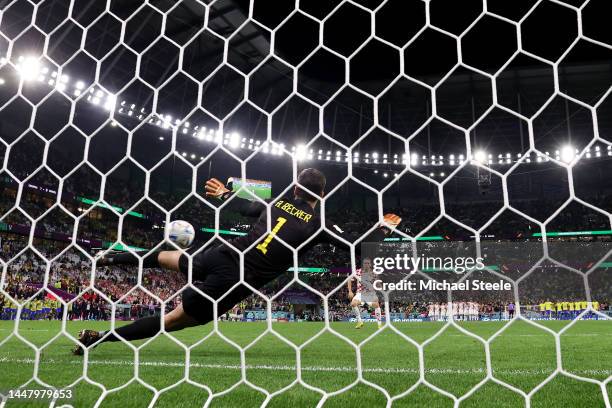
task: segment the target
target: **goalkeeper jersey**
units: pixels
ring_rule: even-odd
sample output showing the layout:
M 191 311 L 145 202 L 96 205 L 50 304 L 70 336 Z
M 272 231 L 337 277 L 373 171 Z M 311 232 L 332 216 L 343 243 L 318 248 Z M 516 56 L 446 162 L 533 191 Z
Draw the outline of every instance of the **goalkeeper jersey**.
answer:
M 268 232 L 266 207 L 263 203 L 256 201 L 249 202 L 243 199 L 236 197 L 237 204 L 243 206 L 238 210 L 243 216 L 259 217 L 247 235 L 236 238 L 230 241 L 237 249 L 244 251 L 250 247 L 244 254 L 245 269 L 261 277 L 268 278 L 275 277 L 284 272 L 293 265 L 293 253 L 291 249 L 297 248 L 310 238 L 315 237 L 299 250 L 302 254 L 314 246 L 321 243 L 336 243 L 337 239 L 321 229 L 322 225 L 318 206 L 313 209 L 306 201 L 299 198 L 290 198 L 286 197 L 272 201 L 270 208 L 270 232 Z M 377 229 L 367 237 L 365 241 L 382 241 L 385 235 L 383 229 Z M 226 246 L 222 251 L 234 258 L 239 259 L 237 253 Z M 335 226 L 335 233 L 341 234 L 341 230 Z

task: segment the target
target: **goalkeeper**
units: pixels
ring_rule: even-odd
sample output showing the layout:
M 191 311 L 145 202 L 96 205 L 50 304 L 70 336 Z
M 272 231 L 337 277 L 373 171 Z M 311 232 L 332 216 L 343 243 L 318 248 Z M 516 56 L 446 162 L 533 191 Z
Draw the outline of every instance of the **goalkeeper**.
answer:
M 259 217 L 248 234 L 229 241 L 231 245 L 244 253 L 244 280 L 256 288 L 262 287 L 287 271 L 293 263 L 293 251 L 274 238 L 277 237 L 292 248 L 296 248 L 315 235 L 322 225 L 316 210 L 318 198 L 296 185 L 293 192 L 293 197 L 277 199 L 270 204 L 271 230 L 268 234 L 266 205 L 256 201 L 250 202 L 237 198 L 244 206 L 240 212 L 246 216 Z M 193 256 L 192 275 L 192 285 L 213 299 L 223 298 L 218 301 L 217 315 L 220 316 L 253 293 L 244 285 L 236 285 L 240 279 L 240 261 L 238 253 L 225 244 L 220 244 Z M 181 305 L 164 315 L 163 328 L 168 332 L 208 323 L 214 319 L 213 304 L 190 286 L 183 291 Z M 153 337 L 161 330 L 161 319 L 151 315 L 116 329 L 115 333 L 84 330 L 79 333 L 79 341 L 87 347 L 103 342 L 131 341 Z M 182 251 L 163 251 L 157 250 L 143 259 L 143 268 L 162 268 L 179 271 L 188 277 L 189 259 Z M 298 177 L 299 185 L 320 196 L 324 194 L 326 178 L 320 171 L 310 168 L 302 171 Z M 98 259 L 97 265 L 138 265 L 139 261 L 135 254 L 126 253 L 109 253 Z M 397 215 L 389 214 L 384 217 L 382 225 L 367 238 L 371 241 L 380 241 L 400 223 L 401 219 Z M 205 189 L 207 196 L 227 201 L 233 194 L 218 180 L 213 178 L 207 181 Z M 324 233 L 304 246 L 305 251 L 319 243 L 330 240 Z M 83 349 L 77 344 L 72 352 L 82 355 Z

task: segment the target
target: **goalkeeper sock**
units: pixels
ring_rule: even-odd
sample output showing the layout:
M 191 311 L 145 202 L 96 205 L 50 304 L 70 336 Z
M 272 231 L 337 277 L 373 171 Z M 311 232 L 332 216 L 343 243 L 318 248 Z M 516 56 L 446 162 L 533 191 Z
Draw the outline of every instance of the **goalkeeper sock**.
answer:
M 359 307 L 355 306 L 354 305 L 353 310 L 356 316 L 356 318 L 358 322 L 362 322 L 361 311 L 360 313 Z
M 155 336 L 160 330 L 161 327 L 160 316 L 150 316 L 137 320 L 130 324 L 116 329 L 115 331 L 117 334 L 112 333 L 102 341 L 105 342 L 116 342 L 121 340 L 117 335 L 126 340 L 131 341 L 149 338 Z M 105 336 L 109 331 L 99 332 L 100 337 Z
M 382 308 L 379 307 L 375 308 L 375 315 L 376 319 L 379 324 L 381 323 L 381 309 Z
M 105 255 L 101 258 L 101 262 L 98 264 L 105 265 L 129 265 L 138 266 L 139 262 L 139 258 L 133 254 L 129 252 L 125 252 L 123 253 L 113 253 Z M 157 250 L 152 252 L 147 256 L 143 260 L 143 268 L 159 268 L 160 266 L 158 259 L 159 255 L 162 251 L 161 250 Z M 138 251 L 137 253 L 140 255 L 144 255 L 147 251 Z

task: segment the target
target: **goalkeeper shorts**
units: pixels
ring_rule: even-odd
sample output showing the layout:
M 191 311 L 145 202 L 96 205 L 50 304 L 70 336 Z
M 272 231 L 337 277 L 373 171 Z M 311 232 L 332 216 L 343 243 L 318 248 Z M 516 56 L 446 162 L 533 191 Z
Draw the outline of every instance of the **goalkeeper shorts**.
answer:
M 253 292 L 242 284 L 232 289 L 240 279 L 240 270 L 238 256 L 234 257 L 222 246 L 217 246 L 199 253 L 193 256 L 192 284 L 197 290 L 190 286 L 182 291 L 182 304 L 186 314 L 204 324 L 214 320 L 213 302 L 201 294 L 198 290 L 215 300 L 225 295 L 218 303 L 217 316 L 222 315 L 253 293 Z M 189 262 L 188 257 L 183 254 L 179 260 L 179 269 L 187 278 Z M 259 282 L 255 287 L 261 287 L 265 282 Z M 254 280 L 246 278 L 250 283 Z M 251 275 L 245 271 L 245 276 Z

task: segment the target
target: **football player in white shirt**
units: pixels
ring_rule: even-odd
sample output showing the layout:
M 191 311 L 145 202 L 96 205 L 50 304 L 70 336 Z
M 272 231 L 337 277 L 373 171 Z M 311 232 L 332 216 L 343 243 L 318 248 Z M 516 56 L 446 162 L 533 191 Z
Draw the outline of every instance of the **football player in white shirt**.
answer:
M 429 303 L 427 307 L 428 312 L 427 316 L 430 321 L 433 320 L 434 316 L 434 305 L 431 303 Z
M 356 316 L 357 322 L 355 328 L 360 329 L 363 325 L 360 306 L 364 303 L 371 307 L 374 307 L 378 328 L 382 328 L 381 315 L 382 315 L 380 306 L 378 296 L 373 286 L 374 277 L 371 260 L 366 258 L 363 262 L 363 267 L 356 271 L 355 278 L 350 278 L 348 281 L 348 295 L 352 309 Z M 353 293 L 352 286 L 353 279 L 357 281 L 355 294 Z
M 435 303 L 433 307 L 434 313 L 433 318 L 434 316 L 434 320 L 439 321 L 440 319 L 440 305 L 437 303 Z

